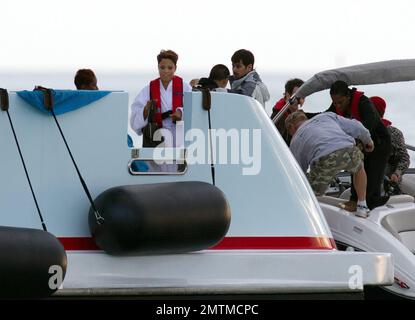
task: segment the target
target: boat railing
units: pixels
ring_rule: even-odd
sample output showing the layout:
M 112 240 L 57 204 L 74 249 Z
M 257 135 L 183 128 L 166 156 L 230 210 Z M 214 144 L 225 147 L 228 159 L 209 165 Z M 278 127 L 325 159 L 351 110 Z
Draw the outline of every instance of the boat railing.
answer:
M 406 143 L 406 148 L 411 151 L 415 151 L 415 146 L 407 144 Z

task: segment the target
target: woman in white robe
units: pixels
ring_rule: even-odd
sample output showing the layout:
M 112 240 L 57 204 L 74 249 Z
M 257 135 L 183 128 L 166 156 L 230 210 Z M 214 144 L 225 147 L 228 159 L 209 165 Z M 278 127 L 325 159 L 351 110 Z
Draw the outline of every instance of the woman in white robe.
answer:
M 173 80 L 177 66 L 178 55 L 170 50 L 164 51 L 163 49 L 157 57 L 159 74 L 160 78 L 155 80 L 160 81 L 160 92 L 161 114 L 173 110 Z M 148 124 L 148 114 L 151 103 L 151 96 L 150 98 L 150 83 L 141 90 L 131 107 L 131 111 L 130 124 L 132 128 L 138 135 L 142 134 L 142 129 Z M 179 147 L 183 146 L 183 124 L 181 123 L 183 119 L 183 107 L 178 107 L 170 116 L 162 120 L 162 128 L 170 131 L 173 141 L 168 141 L 172 139 L 165 139 L 164 147 Z M 190 92 L 192 89 L 190 85 L 182 81 L 182 88 L 183 92 Z M 181 129 L 176 138 L 176 123 L 177 121 L 177 129 Z

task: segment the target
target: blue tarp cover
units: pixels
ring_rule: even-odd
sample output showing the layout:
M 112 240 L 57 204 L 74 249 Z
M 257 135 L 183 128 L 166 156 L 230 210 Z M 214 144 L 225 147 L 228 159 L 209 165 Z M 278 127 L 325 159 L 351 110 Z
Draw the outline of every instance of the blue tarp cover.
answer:
M 56 115 L 58 115 L 78 109 L 88 105 L 93 102 L 96 101 L 112 92 L 110 91 L 86 90 L 52 90 L 53 94 L 53 109 Z M 25 91 L 18 91 L 17 95 L 28 103 L 32 106 L 37 108 L 42 111 L 50 114 L 50 112 L 45 108 L 44 103 L 44 96 L 43 92 L 38 90 L 32 91 L 23 90 Z

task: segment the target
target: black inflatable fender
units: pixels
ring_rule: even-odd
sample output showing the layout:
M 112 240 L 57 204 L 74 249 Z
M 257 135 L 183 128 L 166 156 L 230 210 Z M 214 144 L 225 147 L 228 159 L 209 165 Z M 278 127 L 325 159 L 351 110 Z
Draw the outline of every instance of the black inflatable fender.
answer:
M 5 298 L 36 298 L 47 297 L 54 293 L 61 285 L 66 274 L 67 262 L 67 257 L 63 246 L 57 238 L 50 233 L 42 230 L 25 228 L 10 227 L 0 226 L 0 297 Z
M 223 239 L 229 228 L 231 217 L 230 207 L 223 192 L 218 188 L 208 183 L 191 181 L 189 182 L 181 182 L 120 186 L 109 189 L 100 194 L 94 201 L 95 206 L 104 220 L 103 224 L 98 224 L 92 207 L 89 213 L 89 224 L 91 233 L 97 245 L 109 254 L 120 255 L 163 254 L 190 252 L 210 248 Z

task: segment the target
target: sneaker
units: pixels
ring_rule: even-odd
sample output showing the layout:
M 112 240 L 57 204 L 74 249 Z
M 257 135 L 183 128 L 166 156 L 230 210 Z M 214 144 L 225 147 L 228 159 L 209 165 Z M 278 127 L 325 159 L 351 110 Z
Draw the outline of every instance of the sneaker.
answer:
M 366 218 L 369 217 L 369 213 L 370 209 L 367 206 L 357 205 L 356 212 L 355 210 L 355 215 L 362 218 Z
M 349 200 L 351 201 L 343 202 L 345 203 L 340 203 L 340 208 L 351 212 L 355 212 L 357 209 L 357 202 L 353 201 Z

